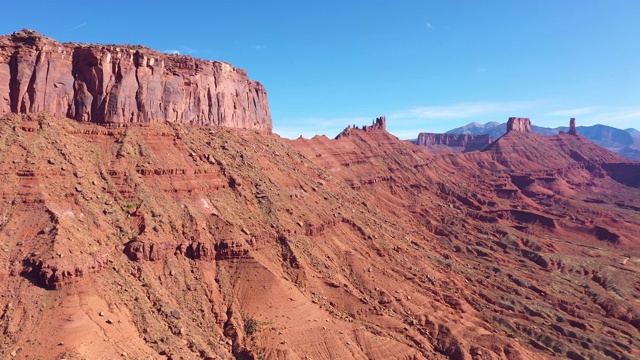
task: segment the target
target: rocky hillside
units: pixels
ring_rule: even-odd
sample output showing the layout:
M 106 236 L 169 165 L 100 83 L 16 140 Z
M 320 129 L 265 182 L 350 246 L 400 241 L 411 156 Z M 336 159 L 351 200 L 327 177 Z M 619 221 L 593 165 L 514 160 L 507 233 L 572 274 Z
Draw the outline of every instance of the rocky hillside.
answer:
M 512 131 L 485 152 L 437 154 L 399 139 L 386 132 L 383 117 L 366 127 L 346 129 L 336 141 L 324 137 L 288 141 L 274 135 L 242 130 L 168 123 L 112 128 L 43 115 L 9 115 L 0 120 L 0 220 L 0 357 L 90 359 L 136 358 L 175 359 L 485 359 L 598 358 L 633 359 L 640 356 L 640 314 L 636 305 L 640 296 L 639 189 L 615 179 L 609 166 L 624 174 L 629 165 L 609 152 L 593 153 L 585 139 L 567 134 L 550 139 L 530 133 Z
M 142 47 L 60 44 L 27 30 L 0 39 L 0 146 L 0 358 L 31 359 L 456 359 L 636 359 L 640 357 L 640 202 L 639 163 L 627 161 L 571 131 L 551 137 L 536 135 L 528 118 L 510 118 L 507 134 L 483 150 L 466 153 L 436 153 L 389 135 L 384 117 L 376 118 L 371 125 L 348 127 L 334 140 L 321 136 L 290 141 L 273 134 L 264 89 L 228 64 L 162 54 Z
M 117 125 L 136 123 L 167 122 L 188 124 L 211 125 L 271 132 L 272 123 L 265 89 L 261 84 L 248 78 L 246 72 L 227 63 L 201 60 L 181 55 L 169 55 L 140 46 L 118 45 L 94 45 L 57 42 L 30 30 L 23 30 L 0 38 L 0 113 L 46 113 L 60 117 L 66 117 L 81 121 Z
M 639 229 L 638 208 L 632 202 L 640 196 L 637 185 L 623 181 L 606 168 L 617 166 L 620 173 L 637 174 L 639 164 L 628 162 L 576 135 L 566 134 L 548 138 L 527 131 L 529 122 L 515 120 L 511 132 L 493 144 L 487 151 L 462 154 L 431 153 L 398 141 L 386 132 L 352 132 L 351 136 L 335 140 L 319 137 L 309 140 L 296 140 L 293 145 L 315 163 L 351 186 L 369 207 L 395 223 L 391 228 L 402 231 L 402 236 L 384 234 L 384 245 L 377 243 L 374 235 L 371 246 L 398 246 L 375 261 L 382 266 L 382 276 L 375 277 L 378 289 L 400 288 L 399 295 L 390 304 L 403 304 L 405 313 L 422 313 L 426 319 L 406 320 L 408 333 L 415 331 L 430 343 L 436 353 L 453 359 L 552 357 L 578 359 L 605 357 L 630 359 L 638 356 L 637 339 L 640 313 L 635 305 L 640 293 L 636 285 L 640 279 L 639 243 L 633 233 Z M 622 348 L 611 347 L 610 330 L 621 325 L 630 336 Z M 501 334 L 507 335 L 507 344 L 525 344 L 533 353 L 516 352 L 501 343 Z M 402 318 L 402 311 L 387 313 L 391 318 Z M 497 346 L 478 345 L 490 338 Z M 487 328 L 491 334 L 480 335 Z

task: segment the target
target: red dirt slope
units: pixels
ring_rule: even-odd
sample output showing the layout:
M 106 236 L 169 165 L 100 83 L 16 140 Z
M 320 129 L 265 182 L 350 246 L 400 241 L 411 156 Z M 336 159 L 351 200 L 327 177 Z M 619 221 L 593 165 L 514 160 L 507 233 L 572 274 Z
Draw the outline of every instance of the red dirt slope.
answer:
M 583 159 L 571 157 L 561 145 L 545 144 L 557 163 L 539 164 L 503 146 L 507 141 L 501 138 L 492 151 L 463 154 L 435 154 L 394 137 L 381 128 L 353 129 L 336 141 L 323 137 L 293 141 L 249 131 L 167 124 L 112 129 L 43 116 L 10 116 L 0 121 L 1 224 L 0 231 L 0 356 L 20 358 L 111 359 L 115 358 L 304 359 L 477 359 L 602 358 L 631 359 L 640 356 L 640 315 L 637 305 L 640 294 L 640 270 L 638 189 L 619 183 L 608 175 L 608 159 L 577 147 Z M 525 153 L 530 137 L 523 137 L 519 144 Z

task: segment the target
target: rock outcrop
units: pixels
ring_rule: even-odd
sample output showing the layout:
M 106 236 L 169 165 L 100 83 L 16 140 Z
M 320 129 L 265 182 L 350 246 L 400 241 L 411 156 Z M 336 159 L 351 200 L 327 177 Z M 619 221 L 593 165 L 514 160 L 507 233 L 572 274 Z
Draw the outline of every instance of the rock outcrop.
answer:
M 245 71 L 223 62 L 202 60 L 182 55 L 170 55 L 139 46 L 121 45 L 94 45 L 58 42 L 27 29 L 0 37 L 0 113 L 37 113 L 44 112 L 85 122 L 119 125 L 138 123 L 167 122 L 249 129 L 267 133 L 272 132 L 272 123 L 265 89 L 260 83 L 250 80 Z
M 485 149 L 484 148 L 493 142 L 493 137 L 490 135 L 449 134 L 427 133 L 420 133 L 416 142 L 417 145 L 430 148 L 437 150 L 441 147 L 454 148 L 453 150 L 461 150 L 458 152 L 466 152 Z
M 577 133 L 575 121 L 575 118 L 571 118 L 569 127 L 568 134 L 572 135 L 576 135 Z
M 507 123 L 507 133 L 514 131 L 519 132 L 531 133 L 531 122 L 529 118 L 510 117 Z
M 362 131 L 366 132 L 377 131 L 386 131 L 386 118 L 384 115 L 373 120 L 371 126 L 364 125 L 362 128 L 354 124 L 353 126 L 350 125 L 345 128 L 341 133 L 337 135 L 336 139 L 341 137 L 350 135 L 354 131 Z

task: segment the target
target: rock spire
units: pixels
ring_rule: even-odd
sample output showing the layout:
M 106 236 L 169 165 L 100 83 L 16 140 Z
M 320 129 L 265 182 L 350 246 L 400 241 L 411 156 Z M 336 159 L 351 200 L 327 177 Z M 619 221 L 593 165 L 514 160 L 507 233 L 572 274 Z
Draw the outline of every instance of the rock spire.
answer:
M 571 118 L 569 127 L 568 134 L 575 135 L 577 134 L 575 120 L 575 118 Z

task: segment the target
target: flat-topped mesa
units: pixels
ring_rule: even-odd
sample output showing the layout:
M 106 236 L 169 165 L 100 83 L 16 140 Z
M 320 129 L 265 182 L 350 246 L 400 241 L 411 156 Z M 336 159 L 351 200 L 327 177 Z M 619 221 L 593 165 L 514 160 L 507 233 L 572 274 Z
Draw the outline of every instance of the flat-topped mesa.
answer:
M 190 56 L 167 54 L 140 46 L 61 43 L 27 29 L 0 37 L 0 113 L 45 113 L 82 121 L 119 126 L 138 123 L 169 122 L 198 125 L 210 125 L 254 130 L 265 133 L 272 132 L 272 122 L 265 89 L 260 83 L 250 80 L 245 71 L 223 62 L 196 59 Z
M 351 126 L 351 125 L 347 126 L 341 133 L 336 136 L 336 139 L 339 139 L 340 137 L 347 136 L 351 134 L 355 131 L 362 131 L 366 132 L 377 131 L 386 131 L 386 118 L 384 115 L 373 120 L 372 125 L 370 126 L 365 125 L 361 128 L 355 125 Z
M 531 133 L 531 122 L 529 118 L 510 117 L 508 120 L 507 125 L 507 133 L 514 131 L 519 132 Z
M 570 118 L 570 123 L 569 127 L 568 134 L 573 135 L 577 135 L 576 125 L 575 122 L 575 118 Z
M 440 146 L 447 148 L 457 148 L 462 152 L 468 152 L 483 149 L 493 142 L 493 136 L 486 134 L 477 135 L 465 134 L 452 134 L 430 133 L 419 133 L 418 137 L 415 143 L 420 146 L 436 149 Z

